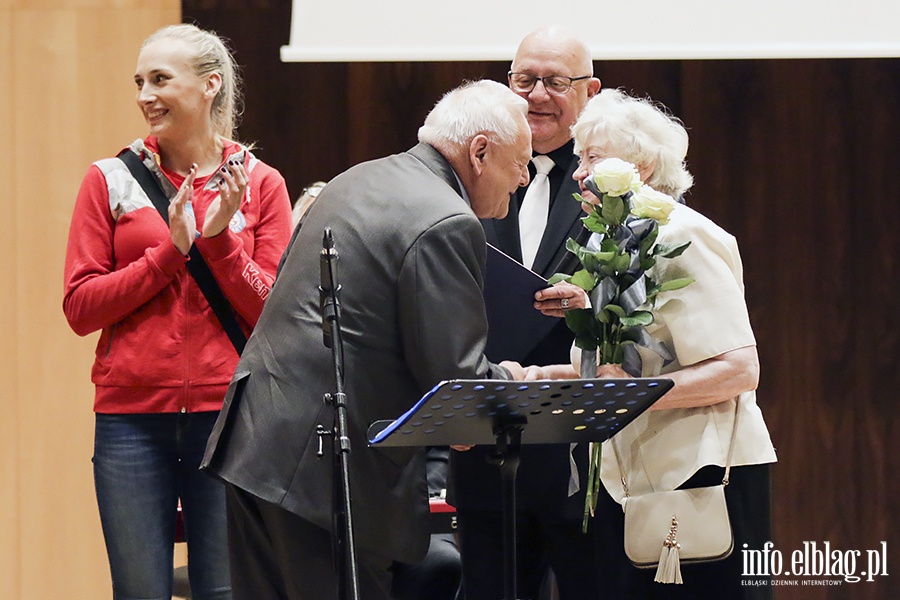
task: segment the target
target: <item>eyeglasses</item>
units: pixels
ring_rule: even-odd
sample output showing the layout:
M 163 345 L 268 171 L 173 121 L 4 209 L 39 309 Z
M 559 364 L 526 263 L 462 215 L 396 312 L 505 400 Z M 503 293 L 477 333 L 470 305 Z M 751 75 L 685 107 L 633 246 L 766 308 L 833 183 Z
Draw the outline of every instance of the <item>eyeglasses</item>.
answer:
M 572 87 L 575 82 L 582 80 L 588 79 L 593 76 L 589 75 L 577 77 L 572 77 L 556 75 L 544 77 L 539 77 L 525 73 L 518 73 L 511 71 L 507 73 L 510 87 L 514 92 L 521 93 L 528 93 L 532 91 L 538 81 L 542 82 L 546 91 L 551 94 L 558 95 L 566 94 Z

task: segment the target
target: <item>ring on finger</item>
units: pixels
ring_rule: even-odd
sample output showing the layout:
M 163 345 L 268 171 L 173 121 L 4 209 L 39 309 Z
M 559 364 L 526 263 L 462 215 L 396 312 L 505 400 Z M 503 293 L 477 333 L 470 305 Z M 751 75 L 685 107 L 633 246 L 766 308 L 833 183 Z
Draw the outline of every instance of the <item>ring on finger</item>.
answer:
M 569 299 L 567 298 L 562 298 L 560 302 L 560 307 L 563 309 L 567 309 L 569 306 Z

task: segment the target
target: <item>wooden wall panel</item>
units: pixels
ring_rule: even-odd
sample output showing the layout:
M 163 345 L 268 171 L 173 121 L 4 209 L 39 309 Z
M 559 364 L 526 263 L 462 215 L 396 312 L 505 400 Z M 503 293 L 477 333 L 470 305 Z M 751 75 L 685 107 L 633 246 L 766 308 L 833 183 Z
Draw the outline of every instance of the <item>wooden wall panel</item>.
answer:
M 19 449 L 22 598 L 52 597 L 55 585 L 46 574 L 47 565 L 62 561 L 71 566 L 69 586 L 84 590 L 84 578 L 101 578 L 103 564 L 95 558 L 101 549 L 93 532 L 97 519 L 81 516 L 82 508 L 90 506 L 90 413 L 85 411 L 84 376 L 77 373 L 74 386 L 57 377 L 63 364 L 85 368 L 88 345 L 78 343 L 84 351 L 70 357 L 64 352 L 73 347 L 61 337 L 70 337 L 60 310 L 62 268 L 68 215 L 60 196 L 68 191 L 60 185 L 67 180 L 77 180 L 67 151 L 74 139 L 73 125 L 78 121 L 77 102 L 59 102 L 55 90 L 78 90 L 77 71 L 69 57 L 74 57 L 75 38 L 71 11 L 24 10 L 15 15 L 15 37 L 20 58 L 15 64 L 16 140 L 30 140 L 13 158 L 21 188 L 15 214 L 20 247 L 29 246 L 29 252 L 16 253 L 18 279 L 16 304 L 20 312 L 16 338 L 20 428 Z M 61 343 L 47 344 L 47 337 L 56 331 Z M 35 209 L 45 204 L 62 210 L 39 211 Z M 51 168 L 57 176 L 47 176 Z
M 15 598 L 20 579 L 18 554 L 14 551 L 20 543 L 21 529 L 19 525 L 19 491 L 17 485 L 19 477 L 18 450 L 19 433 L 18 384 L 15 374 L 15 364 L 8 350 L 0 362 L 0 407 L 3 417 L 0 421 L 0 598 Z M 0 255 L 7 257 L 15 256 L 17 237 L 14 220 L 10 216 L 15 214 L 16 181 L 10 157 L 10 147 L 6 146 L 0 153 L 0 181 L 6 182 L 6 193 L 0 194 L 0 214 L 6 215 L 6 231 L 0 238 Z M 14 126 L 12 60 L 0 60 L 0 131 L 11 132 Z M 15 286 L 3 285 L 0 289 L 0 337 L 8 348 L 16 342 Z M 0 0 L 0 55 L 7 57 L 12 56 L 12 19 L 11 0 Z M 17 277 L 15 261 L 7 260 L 5 271 L 13 282 Z
M 899 490 L 889 475 L 898 466 L 890 443 L 900 432 L 891 391 L 898 385 L 897 371 L 885 363 L 898 353 L 898 324 L 889 287 L 895 289 L 897 243 L 892 233 L 899 223 L 891 208 L 890 160 L 898 154 L 897 87 L 898 61 L 892 60 L 695 63 L 684 89 L 695 91 L 685 112 L 703 127 L 695 134 L 691 161 L 699 181 L 693 201 L 740 238 L 749 300 L 763 364 L 760 398 L 781 459 L 775 473 L 775 541 L 783 548 L 798 548 L 803 541 L 826 540 L 845 550 L 875 548 L 882 539 L 895 546 L 900 540 L 895 498 Z M 888 598 L 886 580 L 830 591 L 795 591 L 790 597 Z M 728 77 L 731 67 L 740 71 L 739 77 Z M 702 85 L 703 81 L 726 83 L 720 86 Z
M 95 69 L 105 67 L 88 52 L 79 51 L 77 25 L 80 14 L 71 10 L 22 10 L 16 14 L 16 41 L 19 59 L 15 63 L 17 125 L 14 137 L 31 151 L 16 152 L 14 158 L 18 180 L 22 185 L 16 215 L 20 246 L 27 245 L 30 252 L 17 253 L 19 325 L 17 337 L 20 427 L 20 478 L 22 599 L 50 597 L 62 592 L 59 581 L 45 575 L 49 564 L 65 564 L 66 589 L 87 591 L 106 576 L 98 520 L 92 502 L 91 450 L 92 446 L 91 385 L 85 374 L 89 372 L 94 338 L 76 339 L 61 314 L 62 265 L 72 201 L 86 164 L 73 160 L 72 149 L 78 147 L 81 114 L 78 92 L 82 90 L 79 63 L 93 59 Z M 45 205 L 55 210 L 35 210 Z M 70 90 L 62 99 L 58 94 Z
M 4 285 L 0 331 L 4 332 L 2 400 L 3 406 L 0 508 L 0 596 L 13 599 L 92 598 L 110 596 L 109 576 L 93 491 L 91 464 L 93 429 L 93 387 L 89 380 L 96 335 L 79 338 L 69 329 L 62 314 L 62 271 L 70 214 L 81 179 L 92 161 L 110 155 L 145 131 L 134 102 L 132 76 L 140 41 L 159 26 L 180 21 L 178 2 L 88 0 L 4 2 L 0 24 L 3 56 L 14 57 L 0 65 L 0 111 L 8 134 L 0 174 L 12 191 L 0 200 L 9 230 L 0 243 L 15 279 L 12 289 Z

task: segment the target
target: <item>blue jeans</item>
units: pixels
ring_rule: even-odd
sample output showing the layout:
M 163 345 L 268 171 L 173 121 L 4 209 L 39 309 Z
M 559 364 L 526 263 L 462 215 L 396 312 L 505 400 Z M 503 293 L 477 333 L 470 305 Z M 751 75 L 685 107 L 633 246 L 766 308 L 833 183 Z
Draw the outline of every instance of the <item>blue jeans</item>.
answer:
M 209 434 L 219 413 L 205 412 L 186 414 L 95 414 L 94 476 L 101 522 L 109 559 L 115 600 L 170 600 L 172 591 L 174 540 L 179 497 L 182 505 L 189 559 L 188 570 L 193 600 L 231 600 L 231 589 L 228 562 L 224 487 L 221 482 L 198 470 Z

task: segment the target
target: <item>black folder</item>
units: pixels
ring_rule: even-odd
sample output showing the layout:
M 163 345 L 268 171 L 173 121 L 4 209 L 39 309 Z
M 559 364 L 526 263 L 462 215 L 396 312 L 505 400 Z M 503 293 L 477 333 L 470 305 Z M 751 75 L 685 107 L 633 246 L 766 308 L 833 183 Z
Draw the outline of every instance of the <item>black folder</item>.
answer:
M 548 287 L 548 281 L 488 243 L 484 294 L 489 328 L 487 344 L 485 353 L 489 360 L 496 363 L 502 360 L 513 360 L 521 362 L 561 319 L 545 316 L 534 308 L 534 294 L 540 289 Z

